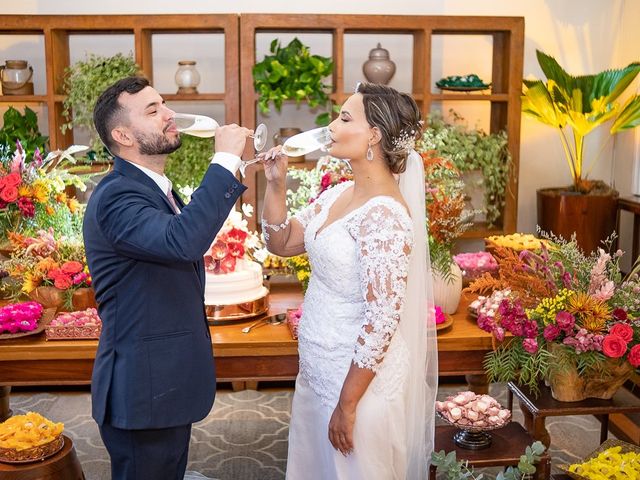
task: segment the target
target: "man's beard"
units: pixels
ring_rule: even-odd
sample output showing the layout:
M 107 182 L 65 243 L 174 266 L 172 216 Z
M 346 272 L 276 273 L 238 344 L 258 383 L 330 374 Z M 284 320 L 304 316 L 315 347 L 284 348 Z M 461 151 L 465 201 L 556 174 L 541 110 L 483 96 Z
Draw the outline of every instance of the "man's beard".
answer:
M 134 132 L 134 136 L 139 145 L 139 153 L 146 155 L 153 155 L 170 154 L 177 150 L 181 145 L 181 140 L 180 136 L 177 136 L 175 141 L 171 142 L 167 137 L 161 134 L 146 135 L 138 132 Z

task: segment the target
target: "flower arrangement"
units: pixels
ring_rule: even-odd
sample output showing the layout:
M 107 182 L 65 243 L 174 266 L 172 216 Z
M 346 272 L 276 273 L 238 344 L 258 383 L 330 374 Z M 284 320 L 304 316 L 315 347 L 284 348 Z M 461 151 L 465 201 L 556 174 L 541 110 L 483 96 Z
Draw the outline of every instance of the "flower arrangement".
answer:
M 464 186 L 459 171 L 450 160 L 438 156 L 433 152 L 422 153 L 425 171 L 427 220 L 428 238 L 432 268 L 446 279 L 451 279 L 452 252 L 455 240 L 461 236 L 463 232 L 472 225 L 466 221 Z
M 290 167 L 288 171 L 288 177 L 299 182 L 297 190 L 288 189 L 286 194 L 289 214 L 294 215 L 299 211 L 315 201 L 324 191 L 331 187 L 352 179 L 352 174 L 348 163 L 328 156 L 320 159 L 315 169 L 307 170 Z M 305 292 L 311 275 L 311 268 L 307 254 L 286 258 L 286 263 L 295 273 L 302 286 Z
M 11 334 L 15 333 L 32 331 L 36 329 L 38 320 L 42 317 L 43 307 L 38 302 L 31 301 L 21 303 L 6 305 L 0 309 L 0 334 L 7 333 Z
M 502 298 L 493 317 L 479 312 L 478 325 L 504 343 L 486 357 L 485 365 L 490 381 L 517 381 L 528 386 L 532 391 L 537 391 L 539 381 L 574 366 L 580 376 L 597 375 L 601 377 L 618 368 L 639 369 L 640 362 L 640 261 L 636 261 L 631 273 L 623 277 L 618 264 L 623 251 L 609 252 L 613 239 L 607 239 L 603 248 L 587 256 L 579 248 L 575 239 L 568 241 L 542 233 L 546 240 L 538 253 L 526 250 L 520 252 L 500 247 L 496 248 L 496 259 L 500 267 L 498 276 L 484 275 L 470 285 L 469 290 L 478 293 L 509 288 L 510 294 Z M 511 334 L 512 338 L 505 339 L 506 334 Z
M 78 288 L 91 286 L 92 282 L 86 261 L 83 243 L 78 240 L 71 240 L 65 237 L 55 238 L 53 228 L 42 230 L 34 237 L 29 237 L 14 233 L 10 233 L 10 239 L 13 250 L 10 259 L 6 261 L 3 268 L 16 280 L 20 287 L 19 292 L 14 292 L 14 296 L 21 294 L 32 294 L 39 286 L 50 286 L 62 291 L 67 305 L 71 305 L 71 297 Z
M 209 251 L 204 257 L 206 271 L 216 274 L 227 274 L 235 271 L 238 260 L 245 258 L 251 260 L 256 260 L 261 263 L 266 257 L 267 253 L 263 246 L 258 234 L 249 230 L 247 220 L 242 216 L 251 217 L 253 213 L 253 206 L 246 204 L 242 204 L 242 211 L 232 210 L 220 231 L 214 240 Z
M 82 216 L 80 205 L 76 199 L 68 197 L 65 192 L 65 186 L 72 185 L 83 191 L 86 187 L 83 179 L 64 167 L 64 162 L 74 162 L 74 158 L 67 152 L 53 152 L 44 157 L 38 148 L 30 158 L 18 140 L 14 149 L 6 145 L 0 145 L 0 241 L 6 244 L 8 233 L 33 234 L 40 228 L 58 227 L 66 233 L 79 232 L 81 228 Z M 71 153 L 77 153 L 85 148 L 76 146 Z

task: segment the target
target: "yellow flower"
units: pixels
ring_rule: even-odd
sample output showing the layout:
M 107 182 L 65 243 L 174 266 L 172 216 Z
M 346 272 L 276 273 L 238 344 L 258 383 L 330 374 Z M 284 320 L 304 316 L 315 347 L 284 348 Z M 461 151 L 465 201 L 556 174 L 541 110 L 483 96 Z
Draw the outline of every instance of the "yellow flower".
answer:
M 31 197 L 31 188 L 27 185 L 21 185 L 18 189 L 18 193 L 19 197 Z
M 66 203 L 67 201 L 67 197 L 66 193 L 62 192 L 60 193 L 59 193 L 55 196 L 55 200 L 60 203 Z
M 68 200 L 67 205 L 71 213 L 75 213 L 77 210 L 80 204 L 79 203 L 75 198 L 72 198 Z
M 609 306 L 601 300 L 595 298 L 584 292 L 578 292 L 569 299 L 567 311 L 575 316 L 577 325 L 587 330 L 588 332 L 597 334 L 601 333 L 605 330 L 606 322 L 611 314 L 611 310 Z
M 45 203 L 50 192 L 50 189 L 44 184 L 40 182 L 36 182 L 33 186 L 33 197 L 37 202 L 41 203 Z
M 553 322 L 554 324 L 557 313 L 565 309 L 567 304 L 567 300 L 575 293 L 567 289 L 562 289 L 555 297 L 549 298 L 545 298 L 533 309 L 527 310 L 527 315 L 531 318 L 540 318 L 545 326 Z
M 36 275 L 28 272 L 24 274 L 23 279 L 22 291 L 28 294 L 34 290 L 39 286 L 42 281 L 42 278 Z

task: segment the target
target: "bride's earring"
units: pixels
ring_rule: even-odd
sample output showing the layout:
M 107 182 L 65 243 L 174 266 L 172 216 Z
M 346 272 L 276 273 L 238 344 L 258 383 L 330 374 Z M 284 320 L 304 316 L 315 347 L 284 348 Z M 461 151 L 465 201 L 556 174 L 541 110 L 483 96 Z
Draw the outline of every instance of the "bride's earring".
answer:
M 366 154 L 366 158 L 368 161 L 372 161 L 374 157 L 373 151 L 371 147 L 371 145 L 369 145 Z

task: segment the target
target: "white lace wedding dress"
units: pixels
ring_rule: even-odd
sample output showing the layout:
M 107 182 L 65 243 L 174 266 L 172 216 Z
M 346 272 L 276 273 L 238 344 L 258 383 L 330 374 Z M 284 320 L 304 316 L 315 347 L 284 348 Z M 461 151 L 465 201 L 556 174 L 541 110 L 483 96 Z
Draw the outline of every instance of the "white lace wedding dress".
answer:
M 372 198 L 367 203 L 330 224 L 325 225 L 330 207 L 343 192 L 352 186 L 353 182 L 344 182 L 325 192 L 312 204 L 295 217 L 305 228 L 305 244 L 313 272 L 304 301 L 302 318 L 299 325 L 299 346 L 300 370 L 296 383 L 290 428 L 287 479 L 294 480 L 386 480 L 406 478 L 406 423 L 413 420 L 406 416 L 403 394 L 409 370 L 409 356 L 406 343 L 397 328 L 402 308 L 407 274 L 408 256 L 413 244 L 412 221 L 403 205 L 390 197 L 382 196 Z M 333 448 L 328 438 L 328 423 L 337 404 L 344 380 L 352 362 L 377 374 L 357 406 L 353 451 L 347 458 Z

